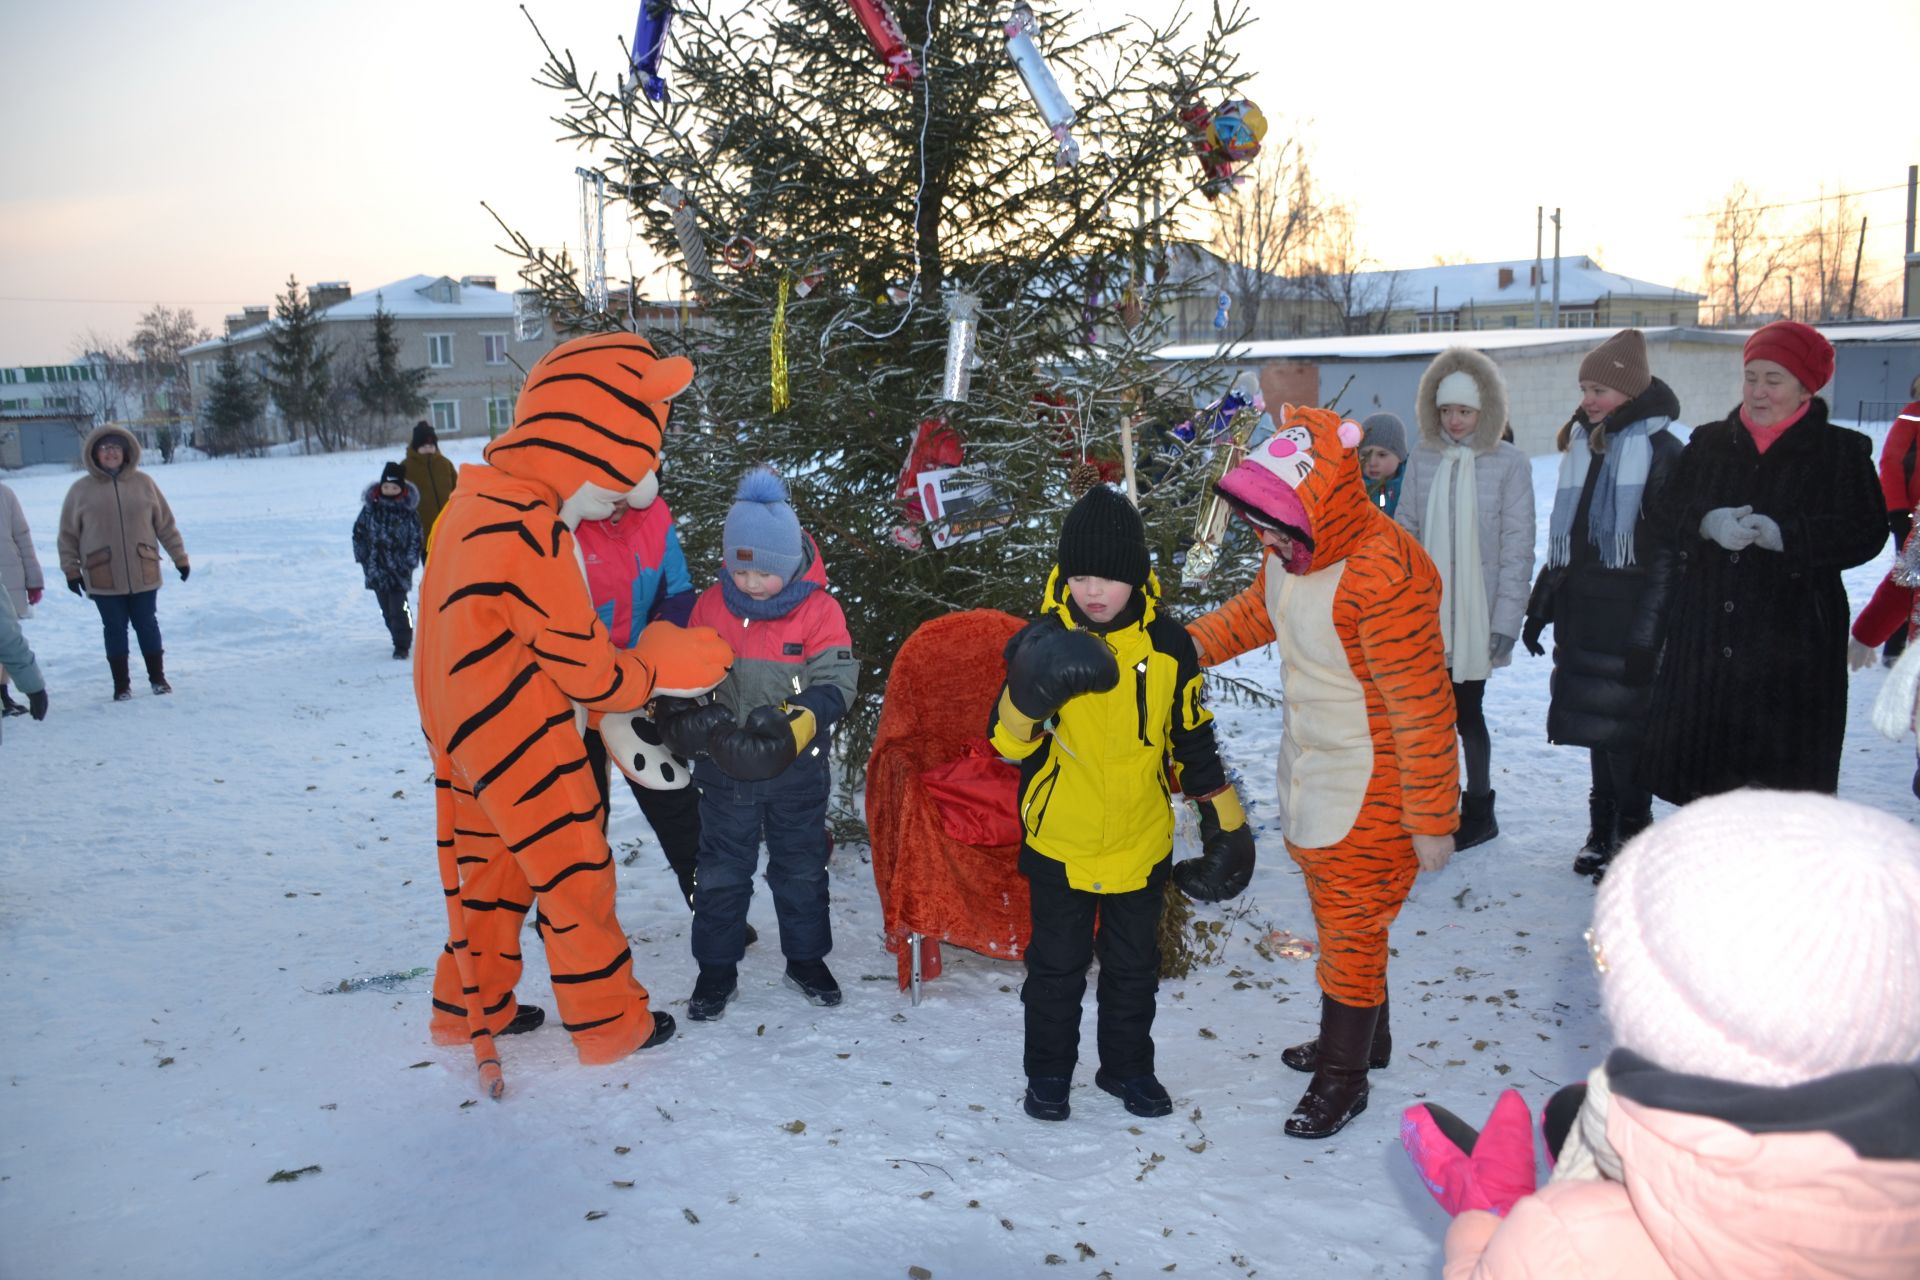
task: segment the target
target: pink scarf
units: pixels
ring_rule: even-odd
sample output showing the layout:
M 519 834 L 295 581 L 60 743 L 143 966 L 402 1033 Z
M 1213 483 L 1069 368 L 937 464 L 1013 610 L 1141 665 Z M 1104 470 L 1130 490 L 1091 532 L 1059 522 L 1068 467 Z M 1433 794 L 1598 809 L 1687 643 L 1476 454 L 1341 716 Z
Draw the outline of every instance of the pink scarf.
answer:
M 1776 424 L 1764 426 L 1755 423 L 1744 405 L 1739 410 L 1740 419 L 1752 438 L 1758 452 L 1763 455 L 1780 436 L 1804 417 L 1811 407 L 1812 401 L 1808 400 L 1794 413 Z

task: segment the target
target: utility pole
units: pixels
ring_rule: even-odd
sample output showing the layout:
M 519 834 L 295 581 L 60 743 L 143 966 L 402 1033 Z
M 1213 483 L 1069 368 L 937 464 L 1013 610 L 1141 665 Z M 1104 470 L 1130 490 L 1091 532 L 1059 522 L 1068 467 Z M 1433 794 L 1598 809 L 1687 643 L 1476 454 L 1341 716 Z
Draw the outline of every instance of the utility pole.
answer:
M 1552 326 L 1557 329 L 1561 323 L 1560 298 L 1560 279 L 1561 233 L 1562 228 L 1561 211 L 1558 206 L 1551 218 L 1555 227 L 1553 280 L 1552 287 Z
M 1915 300 L 1911 295 L 1911 283 L 1913 268 L 1911 260 L 1915 252 L 1916 234 L 1916 194 L 1920 187 L 1920 166 L 1909 165 L 1905 249 L 1906 259 L 1902 264 L 1903 299 L 1902 316 L 1911 316 L 1915 314 Z
M 1850 320 L 1854 318 L 1858 281 L 1864 246 L 1864 238 L 1867 226 L 1867 217 L 1863 215 L 1856 251 L 1856 259 L 1849 294 L 1846 319 Z
M 1533 275 L 1533 312 L 1532 327 L 1537 330 L 1541 327 L 1542 314 L 1541 309 L 1541 292 L 1543 272 L 1542 247 L 1544 218 L 1544 206 L 1537 206 L 1536 215 L 1536 253 Z M 1909 242 L 1912 238 L 1912 203 L 1910 194 Z M 1912 252 L 1910 243 L 1908 252 Z

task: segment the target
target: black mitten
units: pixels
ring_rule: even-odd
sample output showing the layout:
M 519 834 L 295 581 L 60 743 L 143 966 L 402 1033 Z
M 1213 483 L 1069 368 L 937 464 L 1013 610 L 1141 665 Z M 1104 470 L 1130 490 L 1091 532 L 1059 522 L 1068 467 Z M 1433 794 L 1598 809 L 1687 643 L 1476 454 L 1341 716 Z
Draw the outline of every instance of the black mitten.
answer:
M 705 759 L 708 754 L 708 743 L 714 732 L 733 727 L 735 722 L 732 714 L 722 703 L 662 695 L 653 701 L 653 718 L 660 731 L 664 745 L 674 754 L 688 760 Z
M 1539 640 L 1546 624 L 1545 620 L 1529 616 L 1522 629 L 1521 640 L 1527 651 L 1534 656 L 1543 656 L 1546 650 Z
M 760 706 L 751 711 L 742 725 L 717 729 L 708 740 L 708 751 L 715 765 L 729 776 L 741 781 L 761 781 L 773 778 L 790 766 L 797 757 L 799 746 L 793 717 L 805 716 L 811 721 L 811 715 L 798 707 L 789 711 L 774 706 Z M 806 727 L 811 736 L 811 723 Z
M 31 717 L 35 721 L 44 721 L 48 708 L 48 695 L 45 689 L 28 694 L 28 705 Z
M 1017 711 L 1035 721 L 1045 721 L 1073 696 L 1115 688 L 1119 680 L 1118 665 L 1112 651 L 1101 638 L 1086 631 L 1070 629 L 1050 617 L 1033 622 L 1014 636 L 1007 648 L 1007 692 Z
M 1256 863 L 1256 844 L 1235 793 L 1229 789 L 1210 799 L 1198 801 L 1203 851 L 1201 856 L 1178 863 L 1173 869 L 1173 878 L 1180 889 L 1196 901 L 1215 902 L 1236 896 L 1247 887 Z

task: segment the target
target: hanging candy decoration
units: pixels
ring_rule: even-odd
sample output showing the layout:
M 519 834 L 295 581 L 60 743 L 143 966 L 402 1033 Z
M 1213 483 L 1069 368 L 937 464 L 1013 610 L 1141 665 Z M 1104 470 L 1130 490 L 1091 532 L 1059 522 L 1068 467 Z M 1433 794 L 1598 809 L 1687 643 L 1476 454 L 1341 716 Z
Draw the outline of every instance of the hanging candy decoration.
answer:
M 712 282 L 712 273 L 696 212 L 685 194 L 670 183 L 661 186 L 657 200 L 670 213 L 685 267 L 696 293 L 704 294 Z
M 1229 292 L 1222 290 L 1217 293 L 1216 300 L 1216 310 L 1211 326 L 1216 330 L 1225 330 L 1228 326 L 1232 298 Z
M 968 399 L 971 374 L 977 338 L 977 296 L 964 291 L 956 291 L 947 298 L 949 329 L 943 381 L 942 398 L 948 402 L 965 403 Z
M 1062 90 L 1034 41 L 1040 25 L 1026 0 L 1019 0 L 1003 27 L 1009 54 L 1039 112 L 1059 146 L 1055 159 L 1056 167 L 1076 165 L 1081 151 L 1069 131 L 1076 117 L 1076 109 Z
M 790 406 L 790 387 L 786 347 L 786 304 L 791 281 L 790 273 L 783 271 L 778 280 L 776 305 L 770 333 L 771 358 L 771 414 L 778 415 Z
M 657 71 L 674 11 L 673 0 L 641 0 L 633 42 L 630 51 L 630 76 L 622 87 L 624 92 L 629 93 L 637 86 L 643 89 L 647 98 L 655 102 L 667 101 L 667 86 Z
M 919 477 L 923 472 L 959 466 L 964 458 L 963 440 L 944 418 L 929 418 L 919 422 L 896 487 L 895 501 L 903 510 L 904 522 L 892 530 L 891 537 L 895 543 L 910 550 L 920 550 L 923 540 L 920 528 L 928 518 L 920 494 Z
M 890 86 L 909 85 L 923 76 L 923 70 L 914 57 L 898 21 L 884 0 L 848 0 L 855 14 L 879 57 L 888 68 L 885 83 Z

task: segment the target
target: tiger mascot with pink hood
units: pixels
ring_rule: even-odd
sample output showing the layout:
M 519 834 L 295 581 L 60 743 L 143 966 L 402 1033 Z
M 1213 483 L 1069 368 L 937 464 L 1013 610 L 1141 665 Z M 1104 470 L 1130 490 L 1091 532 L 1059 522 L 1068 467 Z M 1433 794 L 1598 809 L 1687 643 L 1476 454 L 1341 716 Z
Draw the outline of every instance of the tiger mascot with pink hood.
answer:
M 521 928 L 530 910 L 545 947 L 559 1014 L 582 1064 L 608 1063 L 672 1037 L 674 1024 L 633 976 L 627 938 L 615 914 L 615 875 L 576 713 L 632 712 L 660 693 L 694 694 L 716 685 L 731 665 L 731 650 L 715 632 L 654 623 L 632 649 L 616 648 L 592 605 L 571 530 L 580 520 L 605 518 L 620 497 L 641 508 L 653 500 L 669 400 L 689 386 L 694 368 L 684 357 L 658 358 L 644 338 L 616 332 L 573 339 L 534 363 L 517 403 L 515 425 L 484 450 L 485 464 L 465 466 L 438 522 L 421 588 L 413 683 L 435 767 L 438 847 L 450 929 L 434 980 L 432 1034 L 439 1044 L 471 1042 L 488 1092 L 497 1098 L 505 1088 L 492 1038 L 540 1026 L 544 1011 L 517 1003 Z

